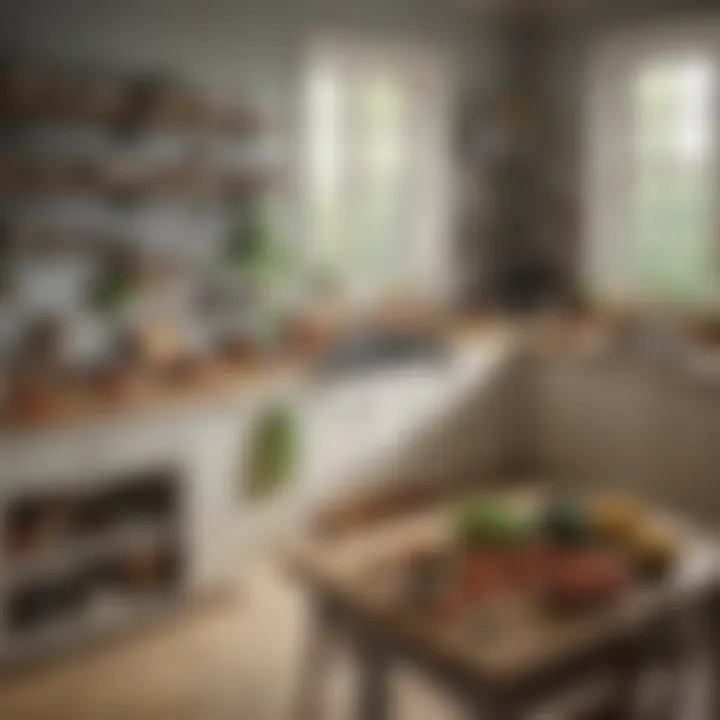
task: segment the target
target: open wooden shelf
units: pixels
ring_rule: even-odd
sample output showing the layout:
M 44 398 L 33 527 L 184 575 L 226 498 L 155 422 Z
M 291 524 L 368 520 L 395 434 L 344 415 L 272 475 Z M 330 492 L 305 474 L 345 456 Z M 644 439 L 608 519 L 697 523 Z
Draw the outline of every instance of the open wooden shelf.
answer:
M 245 171 L 223 172 L 206 167 L 182 166 L 155 169 L 117 168 L 103 164 L 51 163 L 20 160 L 0 159 L 0 195 L 13 196 L 90 196 L 99 195 L 120 198 L 177 198 L 184 199 L 201 198 L 214 199 L 246 197 L 268 186 L 273 181 L 269 172 L 249 169 Z
M 0 121 L 25 124 L 36 123 L 103 125 L 125 134 L 140 134 L 148 131 L 199 132 L 233 136 L 257 134 L 263 124 L 259 113 L 246 107 L 206 100 L 193 90 L 170 81 L 143 79 L 86 78 L 58 73 L 46 67 L 19 65 L 0 71 Z

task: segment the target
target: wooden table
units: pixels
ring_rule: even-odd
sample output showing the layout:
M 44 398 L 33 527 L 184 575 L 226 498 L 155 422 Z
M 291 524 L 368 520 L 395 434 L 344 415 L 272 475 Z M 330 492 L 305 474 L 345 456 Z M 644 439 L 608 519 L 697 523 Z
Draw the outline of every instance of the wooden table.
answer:
M 682 636 L 685 621 L 703 618 L 716 660 L 720 658 L 720 579 L 714 544 L 682 523 L 682 559 L 673 575 L 656 586 L 630 590 L 621 603 L 601 611 L 563 619 L 528 610 L 524 621 L 502 625 L 503 607 L 498 607 L 496 620 L 489 624 L 487 611 L 476 620 L 442 621 L 403 603 L 387 572 L 387 558 L 410 542 L 435 542 L 448 532 L 449 506 L 353 533 L 350 537 L 308 540 L 297 545 L 291 556 L 291 568 L 308 589 L 314 620 L 303 668 L 297 715 L 304 720 L 320 720 L 321 683 L 332 643 L 339 638 L 349 642 L 361 673 L 357 711 L 359 720 L 385 720 L 388 716 L 388 677 L 394 663 L 411 663 L 448 688 L 468 708 L 468 717 L 502 720 L 520 718 L 540 703 L 602 672 L 614 679 L 613 707 L 607 716 L 617 720 L 632 716 L 639 674 L 649 658 L 658 659 L 661 647 L 676 647 L 668 639 Z M 708 715 L 708 720 L 720 719 L 720 702 L 715 698 L 716 714 Z M 678 715 L 670 702 L 665 703 L 669 718 Z

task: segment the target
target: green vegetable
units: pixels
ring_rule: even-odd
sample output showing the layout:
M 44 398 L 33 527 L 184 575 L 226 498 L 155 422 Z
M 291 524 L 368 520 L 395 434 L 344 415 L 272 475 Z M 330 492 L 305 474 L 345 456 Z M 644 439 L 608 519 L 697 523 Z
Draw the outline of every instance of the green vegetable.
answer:
M 266 213 L 257 206 L 246 211 L 235 225 L 228 238 L 224 253 L 225 262 L 234 268 L 249 271 L 257 271 L 263 269 L 270 262 L 273 253 L 272 238 Z
M 533 520 L 508 502 L 501 499 L 488 498 L 476 501 L 462 509 L 456 519 L 456 535 L 461 542 L 468 545 L 513 546 L 521 545 L 529 540 L 535 531 L 535 524 Z
M 579 504 L 569 500 L 557 499 L 549 502 L 544 509 L 542 523 L 545 534 L 553 541 L 560 545 L 569 546 L 575 546 L 585 544 L 590 538 L 592 533 L 586 510 Z

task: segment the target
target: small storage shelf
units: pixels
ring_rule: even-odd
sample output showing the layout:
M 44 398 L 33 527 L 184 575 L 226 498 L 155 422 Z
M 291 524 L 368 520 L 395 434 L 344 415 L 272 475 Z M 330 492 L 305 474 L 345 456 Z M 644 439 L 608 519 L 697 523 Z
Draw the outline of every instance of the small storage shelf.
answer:
M 163 601 L 178 600 L 182 592 L 184 563 L 180 511 L 180 481 L 173 471 L 161 471 L 107 479 L 95 486 L 14 497 L 7 505 L 0 520 L 3 531 L 0 592 L 0 660 L 13 662 L 19 654 L 27 655 L 92 635 L 94 630 L 122 623 Z
M 230 171 L 199 165 L 153 168 L 114 168 L 104 163 L 39 162 L 13 158 L 0 158 L 0 192 L 4 197 L 17 199 L 68 198 L 113 198 L 120 201 L 143 200 L 197 200 L 233 202 L 252 197 L 259 191 L 271 187 L 274 181 L 272 174 L 267 168 L 248 168 Z
M 16 563 L 9 563 L 7 571 L 6 587 L 11 588 L 25 581 L 44 576 L 63 570 L 71 571 L 72 569 L 124 550 L 137 550 L 161 548 L 177 543 L 177 529 L 174 522 L 146 521 L 139 520 L 88 538 L 79 538 L 63 543 L 58 547 L 53 547 L 36 551 Z
M 96 606 L 83 616 L 72 618 L 60 618 L 30 632 L 12 634 L 6 637 L 0 648 L 0 668 L 14 666 L 31 661 L 39 656 L 59 651 L 71 645 L 76 645 L 88 642 L 133 626 L 146 620 L 161 616 L 177 609 L 179 599 L 175 593 L 159 593 L 145 599 L 140 603 L 118 598 L 114 601 L 108 601 L 105 607 Z

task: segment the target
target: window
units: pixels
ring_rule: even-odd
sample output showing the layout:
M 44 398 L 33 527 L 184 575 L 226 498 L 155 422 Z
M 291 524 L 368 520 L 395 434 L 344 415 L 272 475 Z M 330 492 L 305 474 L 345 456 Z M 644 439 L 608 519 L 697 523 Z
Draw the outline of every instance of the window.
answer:
M 716 222 L 718 119 L 716 115 L 720 55 L 703 36 L 683 33 L 681 38 L 665 34 L 627 40 L 609 47 L 597 65 L 590 106 L 590 148 L 588 282 L 602 299 L 633 299 L 672 304 L 716 305 L 720 298 L 720 277 L 716 263 L 720 239 Z
M 431 51 L 419 48 L 385 48 L 330 44 L 317 49 L 311 58 L 306 87 L 307 113 L 305 170 L 311 263 L 340 281 L 352 294 L 372 297 L 399 286 L 431 294 L 442 293 L 447 281 L 448 237 L 447 212 L 449 185 L 447 112 L 448 84 L 441 62 Z

